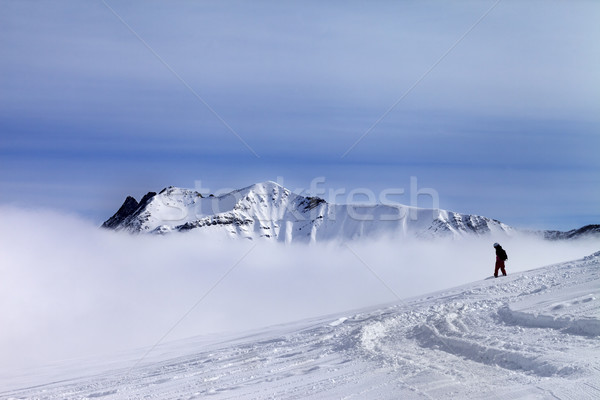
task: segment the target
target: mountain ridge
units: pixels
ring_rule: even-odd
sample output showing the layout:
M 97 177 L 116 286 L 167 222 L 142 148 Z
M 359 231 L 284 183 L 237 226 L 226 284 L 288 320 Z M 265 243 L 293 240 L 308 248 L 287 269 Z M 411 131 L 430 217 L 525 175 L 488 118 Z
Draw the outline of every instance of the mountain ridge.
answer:
M 318 196 L 305 196 L 295 193 L 273 181 L 258 183 L 220 195 L 204 196 L 196 190 L 169 186 L 158 192 L 149 192 L 138 202 L 129 195 L 117 212 L 102 224 L 103 228 L 134 233 L 166 234 L 172 232 L 186 232 L 194 230 L 219 231 L 229 236 L 250 239 L 262 238 L 289 243 L 298 241 L 307 242 L 336 239 L 343 240 L 394 235 L 403 237 L 431 238 L 497 234 L 510 236 L 518 232 L 538 235 L 549 240 L 561 240 L 600 235 L 600 225 L 590 225 L 567 232 L 555 231 L 522 231 L 509 226 L 495 219 L 477 215 L 459 213 L 447 210 L 420 208 L 398 204 L 359 205 L 330 203 Z
M 140 233 L 145 232 L 162 234 L 172 232 L 181 232 L 199 229 L 223 230 L 230 236 L 252 239 L 260 237 L 284 242 L 301 241 L 313 242 L 322 240 L 337 239 L 348 240 L 362 237 L 394 234 L 402 236 L 413 236 L 425 238 L 471 234 L 503 233 L 509 235 L 514 229 L 498 221 L 482 216 L 463 214 L 445 210 L 420 208 L 397 204 L 358 205 L 330 203 L 320 197 L 299 195 L 272 181 L 258 183 L 217 196 L 211 195 L 206 197 L 194 190 L 170 186 L 160 191 L 147 193 L 139 203 L 130 195 L 115 214 L 101 225 L 105 228 Z

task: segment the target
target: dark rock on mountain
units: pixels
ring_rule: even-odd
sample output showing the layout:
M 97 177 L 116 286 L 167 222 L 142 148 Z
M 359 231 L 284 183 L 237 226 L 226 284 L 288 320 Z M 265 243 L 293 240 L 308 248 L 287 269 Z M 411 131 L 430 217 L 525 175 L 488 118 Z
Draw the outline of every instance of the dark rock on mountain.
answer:
M 139 203 L 132 196 L 128 196 L 117 212 L 110 218 L 102 224 L 102 228 L 115 229 L 121 226 L 127 224 L 128 221 L 137 216 L 140 212 L 144 210 L 146 206 L 156 194 L 155 192 L 149 192 L 143 197 Z
M 548 230 L 543 232 L 544 239 L 553 240 L 576 239 L 587 237 L 600 237 L 600 225 L 596 224 L 591 224 L 580 228 L 567 231 L 562 231 Z
M 116 213 L 110 218 L 102 224 L 102 228 L 107 228 L 114 229 L 123 223 L 125 219 L 131 215 L 135 212 L 139 205 L 139 204 L 135 198 L 128 196 L 122 205 Z

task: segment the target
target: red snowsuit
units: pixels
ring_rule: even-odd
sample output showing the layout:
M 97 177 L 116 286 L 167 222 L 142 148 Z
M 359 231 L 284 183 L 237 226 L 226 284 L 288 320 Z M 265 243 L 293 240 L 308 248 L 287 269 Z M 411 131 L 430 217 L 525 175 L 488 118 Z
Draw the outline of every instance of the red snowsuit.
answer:
M 498 277 L 498 272 L 500 269 L 503 275 L 503 276 L 507 276 L 507 272 L 506 274 L 504 259 L 503 261 L 498 255 L 496 258 L 496 259 L 494 275 L 496 277 Z

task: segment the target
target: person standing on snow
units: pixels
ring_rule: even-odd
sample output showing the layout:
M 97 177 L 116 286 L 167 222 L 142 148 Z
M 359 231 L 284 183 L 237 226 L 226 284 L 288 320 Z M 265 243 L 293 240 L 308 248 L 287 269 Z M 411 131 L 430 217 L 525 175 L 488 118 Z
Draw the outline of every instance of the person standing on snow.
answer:
M 497 243 L 494 243 L 494 247 L 496 251 L 496 261 L 495 266 L 494 277 L 498 278 L 498 272 L 500 269 L 503 275 L 503 276 L 507 276 L 507 274 L 505 268 L 505 262 L 508 258 L 506 251 Z

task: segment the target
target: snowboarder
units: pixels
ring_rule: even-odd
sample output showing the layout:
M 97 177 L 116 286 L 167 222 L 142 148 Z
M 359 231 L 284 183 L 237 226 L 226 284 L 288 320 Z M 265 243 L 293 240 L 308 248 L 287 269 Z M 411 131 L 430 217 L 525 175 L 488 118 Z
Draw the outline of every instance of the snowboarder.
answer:
M 497 278 L 498 276 L 498 272 L 500 269 L 503 275 L 503 276 L 507 276 L 507 274 L 505 268 L 505 262 L 508 258 L 506 251 L 497 243 L 494 243 L 494 247 L 496 251 L 496 261 L 495 266 L 494 277 Z

